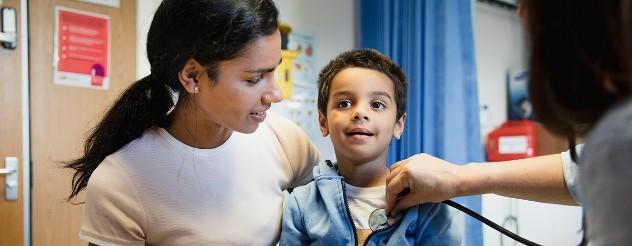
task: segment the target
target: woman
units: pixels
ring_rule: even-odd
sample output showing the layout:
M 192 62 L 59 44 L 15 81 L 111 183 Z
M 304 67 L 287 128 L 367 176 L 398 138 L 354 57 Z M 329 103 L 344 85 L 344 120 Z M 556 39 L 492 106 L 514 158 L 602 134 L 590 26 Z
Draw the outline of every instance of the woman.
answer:
M 164 0 L 155 14 L 148 34 L 147 51 L 152 73 L 131 85 L 117 100 L 86 141 L 84 155 L 66 166 L 76 170 L 70 200 L 86 188 L 85 213 L 79 237 L 93 244 L 106 245 L 142 245 L 273 244 L 279 236 L 283 189 L 306 183 L 311 179 L 311 168 L 317 161 L 317 151 L 298 126 L 267 113 L 271 104 L 281 100 L 281 93 L 272 73 L 281 60 L 281 39 L 278 28 L 278 11 L 271 0 Z
M 575 149 L 561 154 L 495 164 L 456 166 L 427 155 L 419 155 L 399 163 L 391 172 L 387 191 L 387 209 L 395 214 L 403 208 L 415 203 L 444 200 L 456 196 L 489 193 L 493 193 L 544 202 L 568 204 L 580 203 L 586 214 L 586 228 L 587 238 L 592 245 L 623 245 L 632 241 L 632 199 L 627 197 L 632 191 L 632 0 L 595 1 L 581 0 L 540 1 L 526 0 L 521 2 L 520 14 L 525 22 L 531 47 L 530 65 L 529 92 L 535 112 L 542 123 L 550 129 L 573 140 L 581 136 L 585 142 L 580 159 L 575 153 Z M 398 195 L 407 188 L 411 189 L 410 193 L 398 199 Z M 570 161 L 572 155 L 577 162 L 577 167 Z M 577 177 L 574 172 L 578 167 L 579 171 Z

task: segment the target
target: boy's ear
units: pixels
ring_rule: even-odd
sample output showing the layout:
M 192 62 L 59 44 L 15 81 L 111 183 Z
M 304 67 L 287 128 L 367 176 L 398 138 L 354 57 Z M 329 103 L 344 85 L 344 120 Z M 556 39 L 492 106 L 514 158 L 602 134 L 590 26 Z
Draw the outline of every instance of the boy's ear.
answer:
M 192 93 L 197 93 L 198 83 L 198 78 L 206 69 L 194 59 L 190 58 L 186 63 L 178 74 L 178 78 L 183 87 L 187 92 Z
M 405 124 L 405 120 L 407 116 L 407 114 L 405 113 L 396 121 L 395 126 L 393 130 L 393 137 L 394 137 L 399 140 L 403 132 Z
M 320 129 L 323 136 L 324 137 L 326 137 L 329 133 L 327 126 L 327 122 L 326 117 L 320 110 L 319 113 L 319 119 Z

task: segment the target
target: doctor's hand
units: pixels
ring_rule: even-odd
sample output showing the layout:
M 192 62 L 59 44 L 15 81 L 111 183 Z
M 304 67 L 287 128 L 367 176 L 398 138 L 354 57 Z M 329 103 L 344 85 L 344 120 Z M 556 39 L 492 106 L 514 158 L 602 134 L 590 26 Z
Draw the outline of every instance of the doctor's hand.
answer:
M 437 158 L 427 154 L 418 154 L 407 159 L 397 162 L 391 168 L 386 183 L 386 212 L 392 218 L 399 214 L 401 211 L 418 204 L 433 202 L 436 203 L 441 202 L 459 195 L 460 175 L 462 167 Z

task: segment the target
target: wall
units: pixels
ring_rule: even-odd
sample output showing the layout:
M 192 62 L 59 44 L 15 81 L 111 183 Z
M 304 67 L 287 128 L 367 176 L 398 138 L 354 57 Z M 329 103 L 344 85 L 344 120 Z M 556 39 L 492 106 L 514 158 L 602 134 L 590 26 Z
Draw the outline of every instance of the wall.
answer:
M 147 59 L 146 48 L 146 44 L 147 34 L 155 11 L 161 2 L 161 0 L 137 0 L 137 56 L 136 54 L 137 63 L 137 80 L 150 74 L 150 68 L 149 63 Z
M 484 3 L 477 3 L 475 10 L 475 40 L 476 44 L 479 100 L 481 107 L 486 104 L 488 111 L 481 114 L 481 122 L 482 134 L 484 135 L 507 120 L 506 75 L 509 70 L 527 68 L 527 56 L 525 46 L 523 29 L 519 20 L 513 11 L 490 6 Z M 496 195 L 483 195 L 483 215 L 500 225 L 509 215 L 517 215 L 519 234 L 528 239 L 544 245 L 576 245 L 582 237 L 578 232 L 581 227 L 581 208 L 575 207 L 545 204 L 501 197 Z M 501 245 L 500 234 L 488 227 L 484 227 L 484 239 L 485 245 Z M 504 238 L 505 245 L 513 245 L 514 241 Z

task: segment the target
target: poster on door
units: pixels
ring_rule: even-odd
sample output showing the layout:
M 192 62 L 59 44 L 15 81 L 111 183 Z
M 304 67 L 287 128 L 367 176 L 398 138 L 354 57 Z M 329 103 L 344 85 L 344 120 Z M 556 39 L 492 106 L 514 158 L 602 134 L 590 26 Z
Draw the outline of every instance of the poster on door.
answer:
M 59 85 L 107 90 L 109 86 L 110 74 L 111 30 L 110 17 L 106 15 L 71 9 L 57 6 L 55 13 L 54 56 L 54 83 Z

